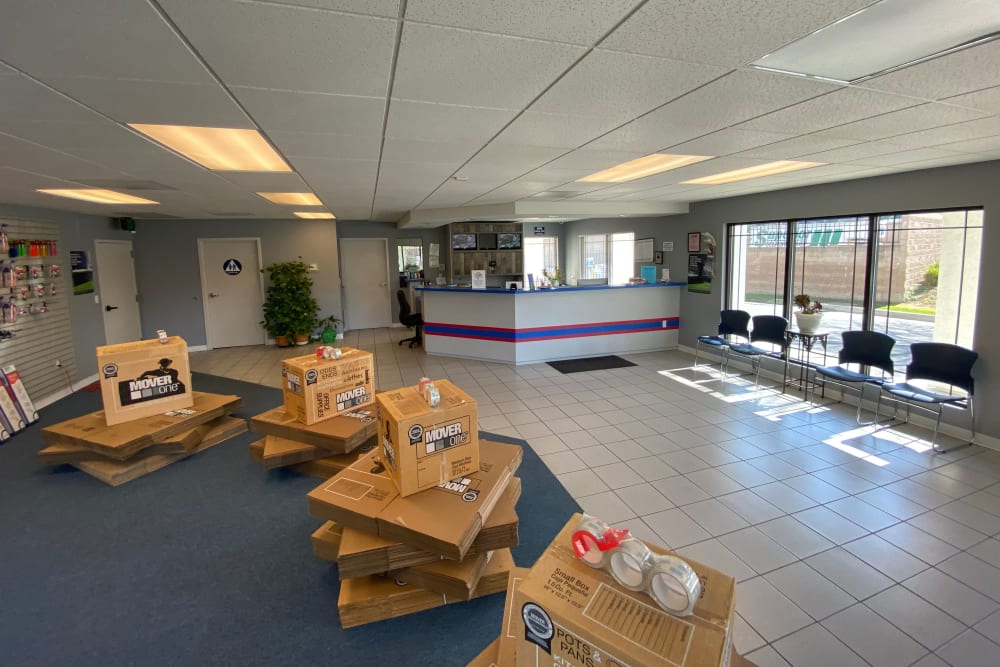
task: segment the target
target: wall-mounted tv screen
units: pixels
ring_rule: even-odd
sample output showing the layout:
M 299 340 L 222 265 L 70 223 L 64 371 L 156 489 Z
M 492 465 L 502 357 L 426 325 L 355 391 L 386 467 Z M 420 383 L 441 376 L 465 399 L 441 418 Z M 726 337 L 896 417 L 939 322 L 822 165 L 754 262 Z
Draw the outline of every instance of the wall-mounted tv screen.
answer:
M 475 250 L 477 247 L 477 241 L 476 234 L 472 233 L 454 233 L 452 236 L 452 250 Z
M 498 233 L 498 249 L 521 249 L 522 245 L 522 233 Z

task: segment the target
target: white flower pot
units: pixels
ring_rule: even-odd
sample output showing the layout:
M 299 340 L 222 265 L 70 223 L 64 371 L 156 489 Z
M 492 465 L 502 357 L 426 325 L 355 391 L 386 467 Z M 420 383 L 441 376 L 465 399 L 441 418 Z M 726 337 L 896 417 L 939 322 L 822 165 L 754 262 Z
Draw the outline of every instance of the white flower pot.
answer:
M 797 329 L 802 333 L 809 334 L 815 333 L 820 328 L 822 317 L 822 313 L 816 313 L 808 314 L 796 311 L 795 316 Z

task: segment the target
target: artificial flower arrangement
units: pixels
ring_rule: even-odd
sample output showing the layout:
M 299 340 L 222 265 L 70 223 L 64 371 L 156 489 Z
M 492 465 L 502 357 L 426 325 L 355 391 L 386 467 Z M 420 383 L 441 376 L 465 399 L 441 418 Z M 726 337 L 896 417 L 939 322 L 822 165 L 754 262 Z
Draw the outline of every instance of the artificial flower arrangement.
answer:
M 820 313 L 824 306 L 818 301 L 813 301 L 808 294 L 799 294 L 794 297 L 794 304 L 800 308 L 800 312 L 807 315 Z

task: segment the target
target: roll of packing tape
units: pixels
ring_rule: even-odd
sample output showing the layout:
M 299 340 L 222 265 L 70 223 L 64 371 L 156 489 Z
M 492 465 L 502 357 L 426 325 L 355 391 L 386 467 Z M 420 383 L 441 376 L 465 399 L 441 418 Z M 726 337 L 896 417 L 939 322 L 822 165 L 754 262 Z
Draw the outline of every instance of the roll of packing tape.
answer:
M 653 554 L 644 543 L 634 538 L 630 538 L 623 541 L 611 554 L 608 567 L 615 580 L 624 587 L 633 591 L 642 591 L 646 590 L 653 565 Z
M 648 581 L 648 593 L 663 610 L 678 616 L 686 616 L 691 614 L 701 593 L 701 583 L 695 571 L 684 561 L 677 557 L 665 555 L 655 555 L 652 560 Z

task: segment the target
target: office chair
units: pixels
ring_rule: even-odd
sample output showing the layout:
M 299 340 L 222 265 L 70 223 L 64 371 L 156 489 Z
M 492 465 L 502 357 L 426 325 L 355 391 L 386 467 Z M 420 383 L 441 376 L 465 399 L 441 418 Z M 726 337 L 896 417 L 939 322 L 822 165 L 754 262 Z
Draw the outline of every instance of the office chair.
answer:
M 906 370 L 906 382 L 882 385 L 876 410 L 877 415 L 882 397 L 886 395 L 895 402 L 897 411 L 900 402 L 906 404 L 908 422 L 911 408 L 915 408 L 936 414 L 935 425 L 931 445 L 935 452 L 944 453 L 951 450 L 940 449 L 936 442 L 944 405 L 969 410 L 971 433 L 968 445 L 975 439 L 975 421 L 973 405 L 974 383 L 971 371 L 979 355 L 974 351 L 949 343 L 925 342 L 911 344 L 911 361 Z M 946 385 L 947 393 L 936 391 L 925 385 L 929 382 Z M 961 394 L 956 394 L 955 390 L 961 390 Z M 922 384 L 913 384 L 914 380 Z
M 785 333 L 788 325 L 787 319 L 781 316 L 769 315 L 759 315 L 752 318 L 753 326 L 750 335 L 748 344 L 730 344 L 725 359 L 723 374 L 725 379 L 728 375 L 728 367 L 730 359 L 733 354 L 745 357 L 750 360 L 752 372 L 755 376 L 755 387 L 759 385 L 759 375 L 761 362 L 765 357 L 779 359 L 784 362 L 783 367 L 782 392 L 787 378 L 787 350 L 788 344 Z M 778 350 L 761 348 L 754 343 L 765 343 L 775 346 Z
M 716 335 L 709 335 L 699 336 L 696 343 L 696 353 L 694 365 L 698 366 L 698 358 L 701 345 L 718 348 L 720 355 L 720 372 L 724 364 L 724 358 L 731 343 L 730 337 L 738 336 L 748 341 L 750 337 L 749 328 L 751 317 L 750 313 L 740 310 L 721 310 L 720 319 Z
M 399 341 L 399 346 L 408 341 L 411 349 L 414 344 L 422 344 L 422 330 L 423 322 L 421 314 L 417 313 L 412 313 L 405 291 L 401 289 L 396 291 L 399 304 L 399 320 L 402 325 L 415 328 L 415 336 L 403 339 Z
M 856 422 L 860 425 L 877 425 L 879 414 L 876 410 L 874 420 L 869 422 L 862 421 L 862 404 L 866 387 L 870 385 L 878 386 L 884 383 L 887 379 L 891 382 L 894 371 L 894 366 L 891 353 L 896 341 L 887 334 L 871 331 L 845 331 L 841 333 L 842 347 L 838 354 L 838 365 L 815 367 L 812 394 L 814 403 L 817 385 L 822 385 L 824 398 L 827 384 L 838 385 L 843 390 L 853 390 L 858 392 L 858 403 Z M 882 371 L 881 376 L 864 372 L 865 367 L 873 367 Z M 848 364 L 858 364 L 858 371 L 849 370 Z

